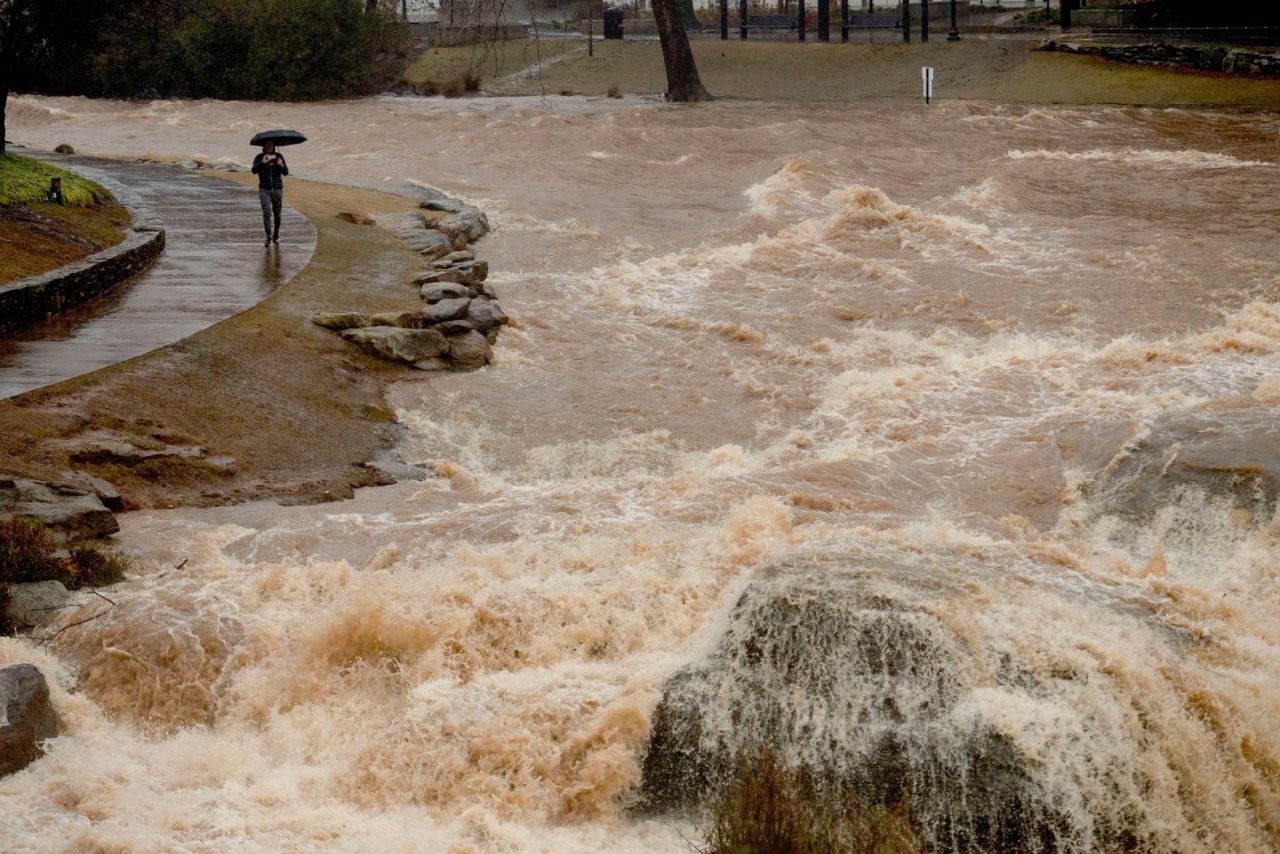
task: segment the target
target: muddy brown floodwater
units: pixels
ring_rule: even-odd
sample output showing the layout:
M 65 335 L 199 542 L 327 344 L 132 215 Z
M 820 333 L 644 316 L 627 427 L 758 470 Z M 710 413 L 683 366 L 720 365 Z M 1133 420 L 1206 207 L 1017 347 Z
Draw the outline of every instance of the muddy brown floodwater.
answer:
M 937 745 L 980 723 L 1024 760 L 1028 782 L 1057 815 L 1059 848 L 1084 851 L 1120 843 L 1155 851 L 1266 851 L 1280 846 L 1280 608 L 1273 452 L 1280 444 L 1280 114 L 1158 109 L 724 103 L 686 108 L 631 101 L 377 99 L 306 106 L 20 98 L 10 106 L 10 134 L 35 148 L 67 142 L 92 155 L 247 162 L 246 136 L 259 126 L 296 126 L 312 139 L 290 157 L 296 175 L 394 190 L 419 181 L 482 205 L 497 227 L 482 248 L 517 328 L 504 333 L 490 369 L 397 384 L 391 398 L 407 430 L 402 456 L 435 466 L 439 480 L 363 491 L 351 502 L 297 509 L 262 505 L 127 514 L 121 539 L 148 569 L 116 590 L 117 609 L 40 650 L 7 640 L 0 661 L 30 660 L 55 671 L 68 734 L 32 770 L 0 782 L 0 819 L 16 849 L 565 851 L 686 849 L 691 823 L 632 813 L 653 717 L 668 678 L 719 642 L 736 600 L 762 567 L 814 554 L 805 584 L 822 586 L 824 567 L 863 560 L 970 652 L 948 677 L 950 710 L 926 730 Z M 1211 460 L 1163 492 L 1139 481 L 1147 453 L 1158 479 L 1193 451 Z M 836 748 L 857 754 L 857 728 Z

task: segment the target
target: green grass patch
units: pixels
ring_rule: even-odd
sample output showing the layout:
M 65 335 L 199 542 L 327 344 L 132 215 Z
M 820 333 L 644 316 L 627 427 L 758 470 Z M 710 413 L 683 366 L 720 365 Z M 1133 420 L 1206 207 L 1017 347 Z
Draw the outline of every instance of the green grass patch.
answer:
M 62 180 L 63 197 L 67 205 L 79 207 L 89 207 L 115 203 L 115 199 L 105 188 L 74 173 L 30 158 L 22 157 L 9 152 L 0 156 L 0 205 L 44 203 L 51 178 L 59 176 Z

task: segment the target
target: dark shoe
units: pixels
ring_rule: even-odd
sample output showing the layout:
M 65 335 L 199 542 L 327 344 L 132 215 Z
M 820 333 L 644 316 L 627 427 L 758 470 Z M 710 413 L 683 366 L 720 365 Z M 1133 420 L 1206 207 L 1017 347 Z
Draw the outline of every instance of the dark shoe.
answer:
M 279 235 L 277 234 L 272 237 L 272 242 L 278 244 L 279 242 Z
M 266 236 L 264 243 L 264 246 L 269 247 L 272 245 L 272 240 L 270 236 Z

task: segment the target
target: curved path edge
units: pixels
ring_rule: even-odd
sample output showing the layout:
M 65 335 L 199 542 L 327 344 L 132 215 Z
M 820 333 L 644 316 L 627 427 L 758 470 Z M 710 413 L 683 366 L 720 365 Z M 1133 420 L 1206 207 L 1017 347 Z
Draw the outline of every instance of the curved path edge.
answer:
M 166 237 L 164 226 L 154 209 L 137 194 L 118 182 L 107 178 L 96 178 L 96 182 L 107 188 L 130 213 L 133 222 L 122 242 L 55 270 L 0 286 L 0 335 L 9 334 L 48 319 L 100 296 L 146 269 L 164 249 Z

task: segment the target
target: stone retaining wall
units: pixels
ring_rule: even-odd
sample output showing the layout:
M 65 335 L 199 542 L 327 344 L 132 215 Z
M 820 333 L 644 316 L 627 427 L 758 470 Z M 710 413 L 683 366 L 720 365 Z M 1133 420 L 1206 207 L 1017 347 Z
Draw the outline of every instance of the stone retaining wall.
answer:
M 10 334 L 82 304 L 102 294 L 146 269 L 165 247 L 165 230 L 157 215 L 136 193 L 109 179 L 100 179 L 96 182 L 107 188 L 131 214 L 133 221 L 121 243 L 56 270 L 0 286 L 0 335 Z

